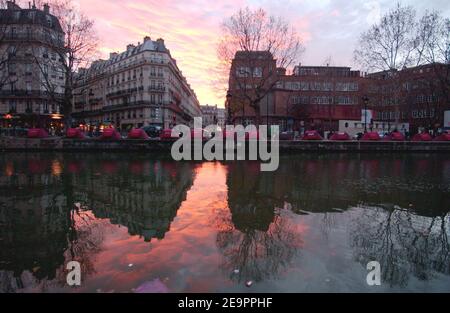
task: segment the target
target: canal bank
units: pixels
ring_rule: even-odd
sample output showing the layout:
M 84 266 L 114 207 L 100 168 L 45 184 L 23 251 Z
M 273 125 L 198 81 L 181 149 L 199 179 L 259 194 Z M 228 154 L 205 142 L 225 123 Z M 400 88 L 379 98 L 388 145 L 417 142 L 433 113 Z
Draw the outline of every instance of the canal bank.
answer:
M 128 152 L 132 151 L 153 152 L 170 152 L 173 141 L 147 140 L 135 140 L 125 139 L 113 141 L 104 141 L 96 139 L 71 139 L 55 137 L 39 139 L 35 139 L 11 137 L 0 137 L 0 150 L 5 151 L 101 151 Z M 288 153 L 291 152 L 429 152 L 437 152 L 450 153 L 450 142 L 421 142 L 399 141 L 309 141 L 294 140 L 290 141 L 279 141 L 280 152 Z

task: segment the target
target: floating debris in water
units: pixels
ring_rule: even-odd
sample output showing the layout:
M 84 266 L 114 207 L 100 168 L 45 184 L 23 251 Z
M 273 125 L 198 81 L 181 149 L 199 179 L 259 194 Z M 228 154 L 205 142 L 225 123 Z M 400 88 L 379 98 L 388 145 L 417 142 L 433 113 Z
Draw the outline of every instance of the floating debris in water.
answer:
M 133 265 L 135 264 L 132 263 L 128 264 L 128 267 L 133 267 Z
M 246 283 L 246 287 L 251 287 L 253 285 L 253 281 L 247 281 Z
M 236 269 L 232 272 L 235 274 L 239 274 L 240 270 L 238 269 Z
M 324 280 L 326 281 L 325 282 L 329 283 L 330 282 L 332 281 L 328 278 Z
M 155 280 L 145 282 L 138 287 L 134 289 L 132 289 L 133 292 L 138 293 L 167 293 L 170 291 L 169 290 L 165 284 L 163 283 L 158 279 L 153 279 Z

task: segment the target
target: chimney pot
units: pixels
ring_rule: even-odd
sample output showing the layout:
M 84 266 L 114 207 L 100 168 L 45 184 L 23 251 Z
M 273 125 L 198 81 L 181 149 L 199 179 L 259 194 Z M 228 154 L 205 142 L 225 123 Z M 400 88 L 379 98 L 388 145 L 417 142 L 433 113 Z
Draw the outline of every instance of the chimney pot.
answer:
M 50 13 L 50 7 L 48 3 L 45 3 L 43 6 L 43 11 L 48 14 Z

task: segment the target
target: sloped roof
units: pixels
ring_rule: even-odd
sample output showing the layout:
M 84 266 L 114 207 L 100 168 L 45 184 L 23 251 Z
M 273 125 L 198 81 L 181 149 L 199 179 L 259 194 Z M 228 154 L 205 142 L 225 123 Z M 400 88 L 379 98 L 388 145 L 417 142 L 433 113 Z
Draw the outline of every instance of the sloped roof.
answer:
M 58 32 L 64 33 L 59 20 L 54 15 L 48 14 L 43 11 L 36 9 L 0 9 L 0 24 L 9 25 L 13 24 L 34 25 L 40 25 Z

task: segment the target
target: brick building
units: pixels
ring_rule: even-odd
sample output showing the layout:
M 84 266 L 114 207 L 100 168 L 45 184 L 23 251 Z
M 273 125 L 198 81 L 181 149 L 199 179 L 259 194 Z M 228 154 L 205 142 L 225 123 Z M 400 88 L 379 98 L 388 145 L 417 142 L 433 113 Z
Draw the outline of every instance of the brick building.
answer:
M 231 100 L 227 102 L 227 109 L 232 117 L 230 122 L 247 124 L 256 122 L 256 113 L 246 100 L 246 93 L 253 95 L 257 91 L 253 89 L 271 90 L 259 101 L 260 124 L 279 125 L 282 131 L 299 130 L 312 127 L 324 131 L 338 129 L 339 119 L 361 119 L 361 102 L 365 81 L 359 71 L 352 71 L 349 67 L 309 66 L 300 65 L 295 67 L 292 74 L 286 74 L 286 70 L 282 68 L 276 68 L 276 61 L 270 53 L 256 52 L 250 58 L 242 57 L 243 52 L 238 52 L 231 66 L 229 86 L 229 93 Z M 243 55 L 251 54 L 248 52 Z
M 348 67 L 318 66 L 295 66 L 291 74 L 287 74 L 285 69 L 276 68 L 276 60 L 268 53 L 258 52 L 248 53 L 237 52 L 230 71 L 228 98 L 226 105 L 231 117 L 230 122 L 247 124 L 256 122 L 256 113 L 246 100 L 245 94 L 254 95 L 254 88 L 271 89 L 259 102 L 260 124 L 279 125 L 281 131 L 315 129 L 323 132 L 330 131 L 357 129 L 364 131 L 365 128 L 380 131 L 390 131 L 397 129 L 415 133 L 424 129 L 441 129 L 444 122 L 444 112 L 450 110 L 449 92 L 450 88 L 450 65 L 440 64 L 431 64 L 395 71 L 389 71 L 367 74 L 363 74 Z M 362 111 L 365 109 L 373 111 L 373 117 L 365 124 L 362 120 Z M 364 98 L 369 99 L 366 104 Z
M 409 123 L 411 132 L 414 133 L 426 129 L 436 130 L 443 127 L 444 113 L 446 110 L 450 110 L 449 94 L 450 88 L 450 65 L 440 64 L 436 63 L 407 68 L 400 71 L 387 71 L 374 73 L 367 75 L 367 93 L 369 100 L 370 106 L 376 113 L 376 120 L 388 125 L 392 128 L 402 123 Z

